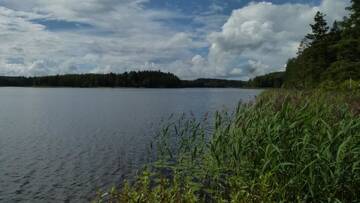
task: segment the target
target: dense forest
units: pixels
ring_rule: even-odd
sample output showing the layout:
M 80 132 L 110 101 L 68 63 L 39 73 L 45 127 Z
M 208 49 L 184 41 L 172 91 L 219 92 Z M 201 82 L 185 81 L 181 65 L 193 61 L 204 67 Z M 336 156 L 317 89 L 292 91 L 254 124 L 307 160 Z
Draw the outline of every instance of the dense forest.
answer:
M 263 87 L 261 88 L 273 87 L 277 88 L 279 87 L 303 89 L 314 88 L 320 87 L 329 89 L 348 88 L 359 88 L 360 80 L 360 1 L 356 0 L 352 0 L 351 6 L 347 9 L 350 14 L 341 21 L 334 21 L 331 27 L 325 19 L 326 13 L 317 12 L 314 18 L 314 23 L 310 25 L 312 30 L 301 42 L 296 57 L 289 60 L 285 72 L 278 72 L 256 77 L 248 82 L 248 86 L 253 87 Z
M 53 76 L 33 77 L 0 77 L 0 86 L 22 86 L 45 87 L 170 87 L 168 88 L 181 86 L 181 80 L 176 76 L 170 73 L 163 73 L 159 71 L 143 71 L 139 72 L 128 72 L 121 74 L 116 74 L 112 73 L 106 74 L 80 74 L 58 75 Z
M 158 88 L 170 88 L 193 87 L 243 87 L 248 83 L 241 81 L 212 79 L 183 80 L 180 80 L 177 76 L 171 73 L 165 73 L 158 71 L 134 71 L 130 72 L 126 72 L 122 74 L 108 73 L 110 74 L 81 74 L 61 75 L 37 77 L 12 77 L 0 76 L 0 86 L 10 86 L 33 87 L 135 87 Z
M 289 60 L 286 68 L 284 87 L 293 88 L 313 88 L 321 86 L 335 86 L 353 80 L 360 80 L 360 0 L 352 0 L 351 6 L 347 9 L 350 13 L 348 17 L 344 17 L 343 21 L 339 22 L 335 21 L 331 27 L 329 26 L 325 19 L 326 14 L 319 12 L 315 15 L 314 23 L 310 25 L 313 30 L 302 41 L 298 50 L 297 57 Z
M 284 77 L 285 73 L 283 72 L 274 72 L 262 76 L 258 76 L 254 78 L 249 80 L 247 84 L 248 87 L 261 88 L 281 88 L 284 82 Z
M 248 83 L 244 81 L 234 80 L 213 79 L 200 78 L 202 79 L 190 80 L 183 80 L 182 83 L 182 87 L 208 87 L 212 88 L 223 87 L 247 87 L 248 85 Z

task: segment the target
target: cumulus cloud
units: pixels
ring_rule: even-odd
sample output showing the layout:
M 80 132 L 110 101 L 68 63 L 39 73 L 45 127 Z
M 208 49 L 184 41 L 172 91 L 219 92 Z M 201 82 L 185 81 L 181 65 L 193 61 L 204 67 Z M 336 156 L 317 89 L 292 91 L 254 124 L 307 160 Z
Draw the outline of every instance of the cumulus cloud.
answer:
M 25 2 L 21 0 L 2 0 L 0 6 L 0 25 L 1 32 L 0 45 L 0 75 L 36 75 L 91 72 L 120 72 L 150 68 L 169 69 L 167 65 L 178 59 L 191 58 L 193 54 L 192 50 L 207 46 L 204 42 L 193 40 L 194 34 L 186 32 L 180 32 L 165 25 L 161 20 L 177 19 L 184 18 L 181 14 L 164 10 L 143 9 L 144 0 L 85 0 L 80 2 L 69 0 L 34 0 Z M 85 29 L 52 31 L 42 22 L 50 22 L 55 26 L 60 22 L 76 25 L 80 23 L 87 25 Z M 151 66 L 148 64 L 160 64 Z
M 311 23 L 316 10 L 324 11 L 327 15 L 329 22 L 341 18 L 346 14 L 344 8 L 349 4 L 348 0 L 323 0 L 319 6 L 313 6 L 306 4 L 275 4 L 267 2 L 251 3 L 244 7 L 234 10 L 229 17 L 222 13 L 223 7 L 214 4 L 210 6 L 209 12 L 188 16 L 173 10 L 146 8 L 145 3 L 149 0 L 85 0 L 81 1 L 67 0 L 0 0 L 0 75 L 38 75 L 91 72 L 96 73 L 119 72 L 149 69 L 173 72 L 184 78 L 209 77 L 245 79 L 261 74 L 282 69 L 288 58 L 293 57 L 301 39 L 309 30 L 305 28 Z M 172 20 L 190 20 L 193 27 L 182 30 L 165 23 Z M 70 29 L 63 29 L 54 30 L 50 28 L 61 24 L 72 25 Z
M 345 8 L 350 3 L 346 0 L 342 1 L 336 0 L 323 0 L 319 6 L 313 6 L 305 4 L 292 4 L 288 3 L 279 5 L 268 2 L 252 3 L 242 8 L 235 10 L 223 26 L 220 32 L 211 33 L 208 38 L 211 45 L 208 58 L 209 65 L 213 67 L 215 73 L 225 76 L 232 77 L 236 76 L 245 79 L 273 71 L 283 70 L 284 65 L 288 58 L 294 57 L 298 46 L 299 42 L 309 30 L 308 26 L 311 22 L 316 11 L 324 11 L 327 15 L 327 19 L 330 23 L 335 20 L 339 20 L 346 15 Z

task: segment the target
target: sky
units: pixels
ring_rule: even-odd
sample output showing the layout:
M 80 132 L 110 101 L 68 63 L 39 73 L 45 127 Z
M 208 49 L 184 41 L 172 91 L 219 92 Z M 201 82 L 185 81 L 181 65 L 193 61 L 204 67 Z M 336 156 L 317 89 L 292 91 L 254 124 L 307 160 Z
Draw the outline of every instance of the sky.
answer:
M 347 14 L 345 9 L 349 4 L 349 0 L 269 0 L 265 1 L 251 0 L 80 0 L 0 0 L 0 75 L 15 76 L 36 76 L 81 73 L 119 73 L 135 70 L 159 70 L 173 73 L 184 79 L 204 78 L 205 77 L 244 80 L 270 72 L 284 70 L 287 60 L 295 56 L 300 41 L 310 30 L 309 25 L 317 11 L 324 12 L 330 25 L 335 20 L 340 20 Z

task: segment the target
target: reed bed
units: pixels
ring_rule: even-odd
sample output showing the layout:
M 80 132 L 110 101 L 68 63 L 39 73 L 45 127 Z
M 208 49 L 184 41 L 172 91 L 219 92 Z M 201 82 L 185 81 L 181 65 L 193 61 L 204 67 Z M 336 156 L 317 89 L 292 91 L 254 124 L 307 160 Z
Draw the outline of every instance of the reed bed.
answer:
M 281 90 L 264 91 L 253 103 L 242 104 L 232 113 L 217 113 L 213 119 L 214 123 L 210 135 L 202 121 L 183 118 L 167 124 L 152 145 L 152 149 L 156 151 L 157 161 L 147 166 L 133 183 L 126 183 L 118 190 L 114 188 L 105 195 L 100 195 L 95 202 L 253 202 L 360 202 L 360 94 L 355 92 L 293 91 Z

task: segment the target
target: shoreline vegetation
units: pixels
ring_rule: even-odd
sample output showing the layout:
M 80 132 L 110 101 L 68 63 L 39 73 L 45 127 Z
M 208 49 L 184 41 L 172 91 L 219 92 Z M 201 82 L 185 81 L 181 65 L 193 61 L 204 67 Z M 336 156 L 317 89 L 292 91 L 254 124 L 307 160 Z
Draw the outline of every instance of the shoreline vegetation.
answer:
M 18 77 L 0 76 L 0 86 L 29 87 L 85 87 L 89 88 L 94 87 L 122 87 L 145 88 L 182 88 L 205 87 L 223 87 L 244 88 L 248 86 L 248 82 L 236 80 L 214 79 L 202 78 L 194 80 L 181 80 L 175 75 L 171 73 L 166 73 L 158 71 L 134 71 L 130 72 L 126 72 L 122 74 L 108 73 L 110 74 L 74 74 L 50 76 L 32 77 Z
M 211 135 L 206 135 L 207 130 L 201 122 L 194 119 L 184 119 L 169 123 L 157 137 L 152 146 L 157 158 L 155 162 L 149 164 L 143 169 L 134 182 L 125 182 L 118 190 L 114 187 L 109 193 L 100 193 L 94 202 L 255 202 L 360 202 L 360 91 L 335 92 L 318 90 L 311 91 L 267 90 L 258 97 L 254 103 L 240 104 L 233 114 L 217 113 Z
M 285 72 L 273 73 L 255 78 L 247 82 L 247 86 L 260 87 L 282 87 L 282 89 L 264 91 L 253 103 L 240 104 L 234 113 L 217 113 L 214 118 L 214 123 L 208 136 L 209 128 L 203 126 L 201 122 L 191 118 L 175 122 L 171 122 L 161 130 L 152 147 L 156 153 L 156 160 L 145 167 L 132 183 L 126 182 L 117 189 L 114 187 L 110 192 L 100 193 L 94 201 L 101 202 L 235 202 L 360 202 L 360 22 L 360 0 L 351 0 L 351 6 L 347 9 L 350 13 L 340 22 L 335 21 L 330 29 L 327 23 L 324 13 L 317 12 L 311 25 L 311 32 L 302 40 L 296 56 L 288 61 Z

